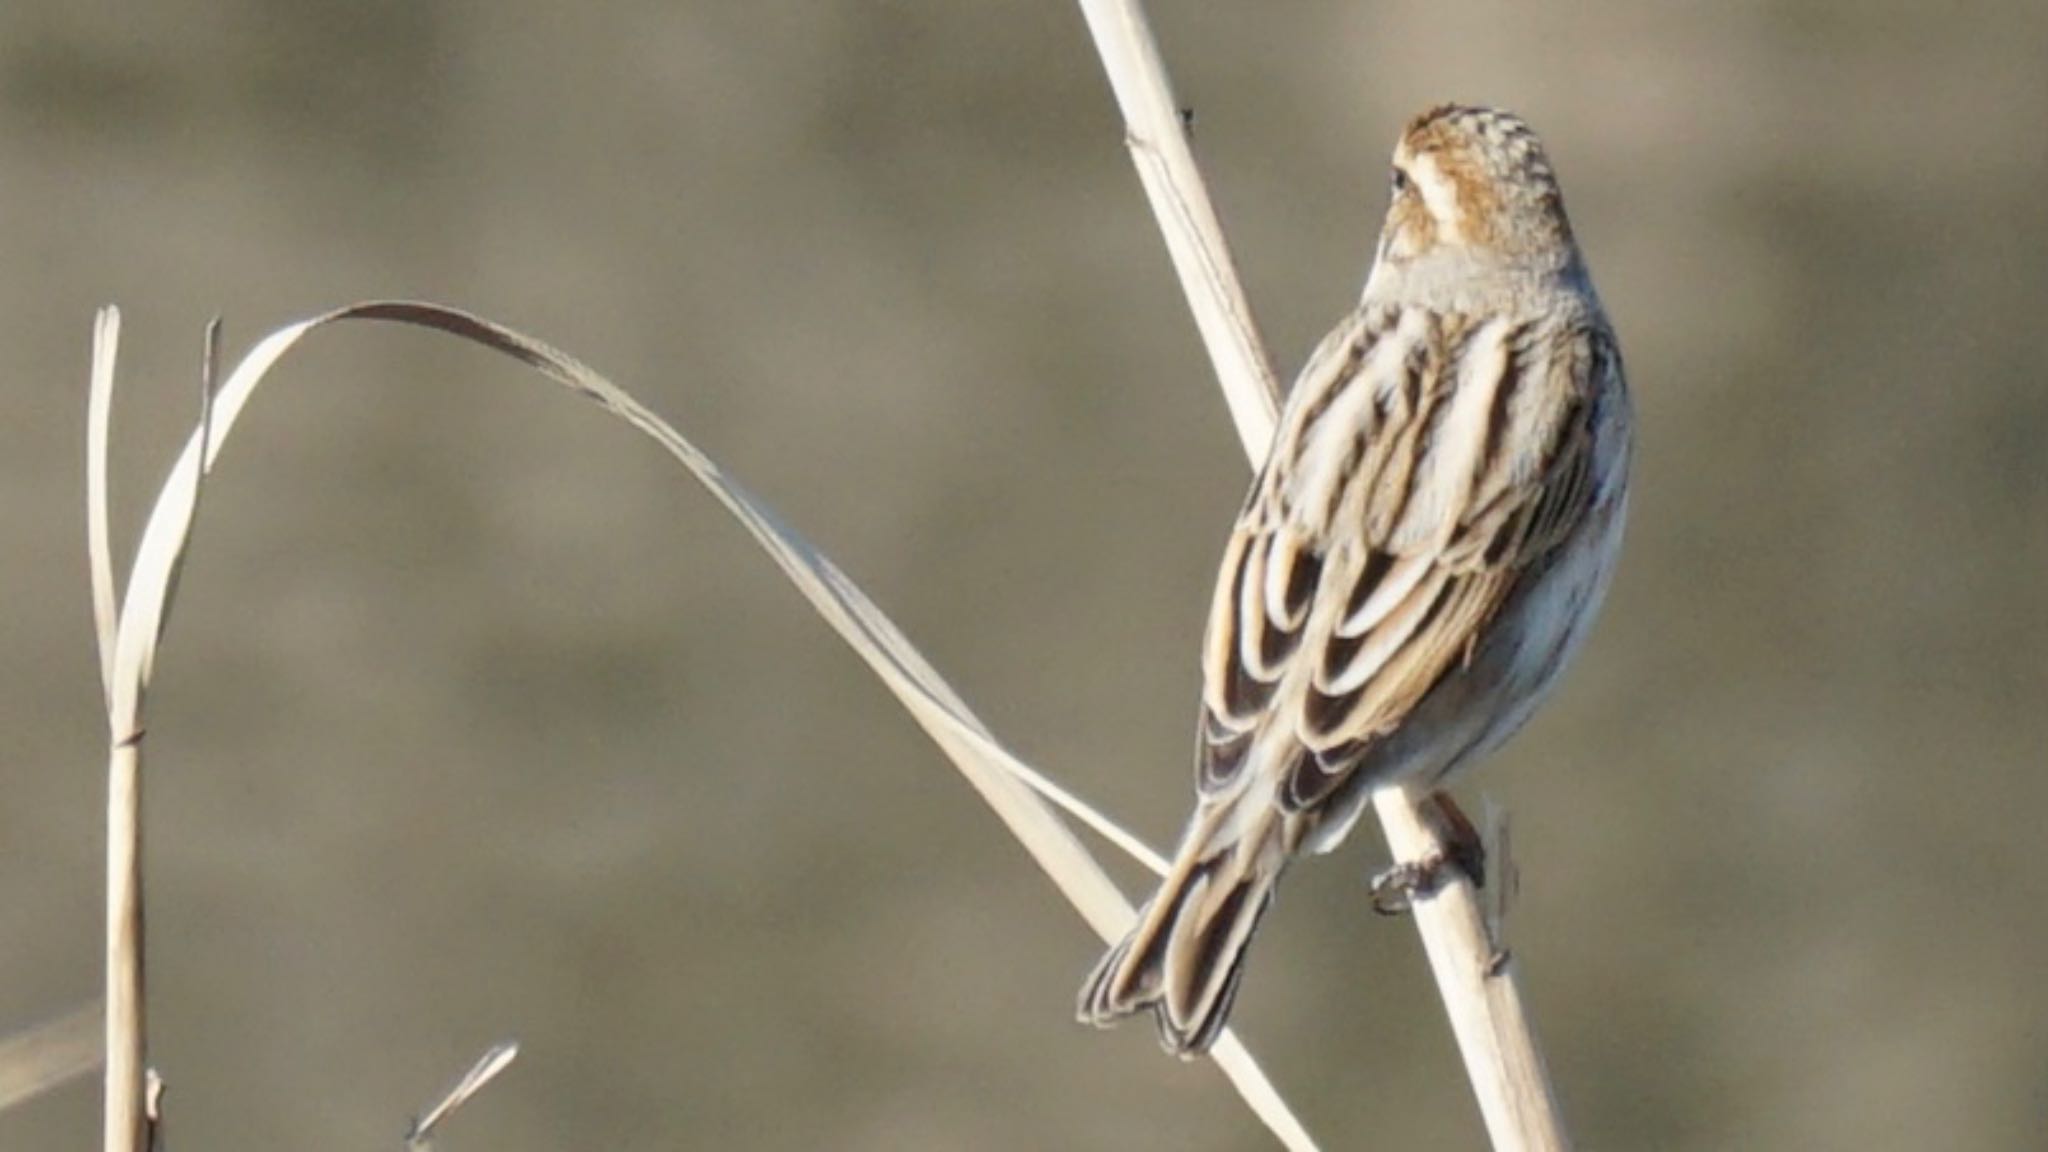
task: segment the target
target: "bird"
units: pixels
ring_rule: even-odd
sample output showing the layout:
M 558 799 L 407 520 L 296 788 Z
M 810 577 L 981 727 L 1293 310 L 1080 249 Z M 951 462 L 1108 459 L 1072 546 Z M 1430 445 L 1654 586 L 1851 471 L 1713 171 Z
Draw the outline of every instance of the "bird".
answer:
M 1194 810 L 1158 889 L 1086 979 L 1077 1001 L 1080 1021 L 1102 1027 L 1150 1009 L 1164 1049 L 1188 1059 L 1207 1051 L 1222 1031 L 1243 977 L 1247 949 L 1289 863 L 1337 847 L 1378 789 L 1404 787 L 1462 820 L 1442 788 L 1523 726 L 1585 640 L 1616 566 L 1625 516 L 1633 421 L 1620 351 L 1565 212 L 1560 186 L 1543 144 L 1521 116 L 1496 108 L 1444 103 L 1411 119 L 1394 149 L 1387 210 L 1360 301 L 1313 350 L 1285 399 L 1271 445 L 1225 545 L 1202 646 Z

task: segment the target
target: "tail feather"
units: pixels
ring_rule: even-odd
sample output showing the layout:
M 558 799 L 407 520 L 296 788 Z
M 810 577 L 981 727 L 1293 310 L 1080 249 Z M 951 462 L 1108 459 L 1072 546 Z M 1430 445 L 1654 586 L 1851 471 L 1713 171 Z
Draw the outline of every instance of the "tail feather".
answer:
M 1077 1011 L 1081 1021 L 1103 1027 L 1147 1009 L 1155 1013 L 1163 1047 L 1186 1058 L 1206 1051 L 1223 1029 L 1237 992 L 1248 947 L 1258 923 L 1271 903 L 1284 857 L 1273 851 L 1246 851 L 1253 845 L 1242 840 L 1224 851 L 1206 856 L 1187 849 L 1142 911 L 1131 933 L 1103 957 L 1082 987 Z

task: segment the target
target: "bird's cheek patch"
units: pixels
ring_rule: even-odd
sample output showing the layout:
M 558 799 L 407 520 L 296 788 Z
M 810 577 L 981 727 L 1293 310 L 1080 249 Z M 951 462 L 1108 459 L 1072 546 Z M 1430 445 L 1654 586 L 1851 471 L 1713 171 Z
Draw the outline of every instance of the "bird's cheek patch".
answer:
M 1445 171 L 1435 155 L 1425 154 L 1416 158 L 1413 164 L 1414 180 L 1435 230 L 1448 242 L 1461 244 L 1464 240 L 1462 222 L 1465 214 L 1460 202 L 1459 189 L 1460 182 L 1454 172 Z

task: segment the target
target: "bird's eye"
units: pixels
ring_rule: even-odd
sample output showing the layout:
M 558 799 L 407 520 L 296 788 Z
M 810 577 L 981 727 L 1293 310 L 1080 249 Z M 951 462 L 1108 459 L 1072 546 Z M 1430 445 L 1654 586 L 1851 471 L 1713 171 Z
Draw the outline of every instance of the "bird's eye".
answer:
M 1391 170 L 1390 185 L 1392 195 L 1397 197 L 1407 192 L 1410 187 L 1410 181 L 1407 173 L 1399 167 L 1395 167 Z

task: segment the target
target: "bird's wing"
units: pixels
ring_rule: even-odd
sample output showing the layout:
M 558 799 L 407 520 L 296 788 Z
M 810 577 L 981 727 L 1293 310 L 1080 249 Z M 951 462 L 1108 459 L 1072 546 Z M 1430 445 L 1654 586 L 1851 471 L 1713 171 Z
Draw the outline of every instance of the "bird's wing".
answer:
M 1205 641 L 1197 785 L 1205 802 L 1221 802 L 1241 789 L 1248 752 L 1260 733 L 1276 722 L 1292 727 L 1291 754 L 1268 770 L 1286 772 L 1281 801 L 1294 812 L 1313 807 L 1336 787 L 1372 743 L 1395 730 L 1444 675 L 1469 657 L 1485 628 L 1525 575 L 1537 570 L 1584 517 L 1594 497 L 1592 428 L 1602 374 L 1619 372 L 1618 352 L 1604 327 L 1451 316 L 1391 308 L 1363 310 L 1329 337 L 1304 369 L 1282 417 L 1280 434 L 1228 542 Z

